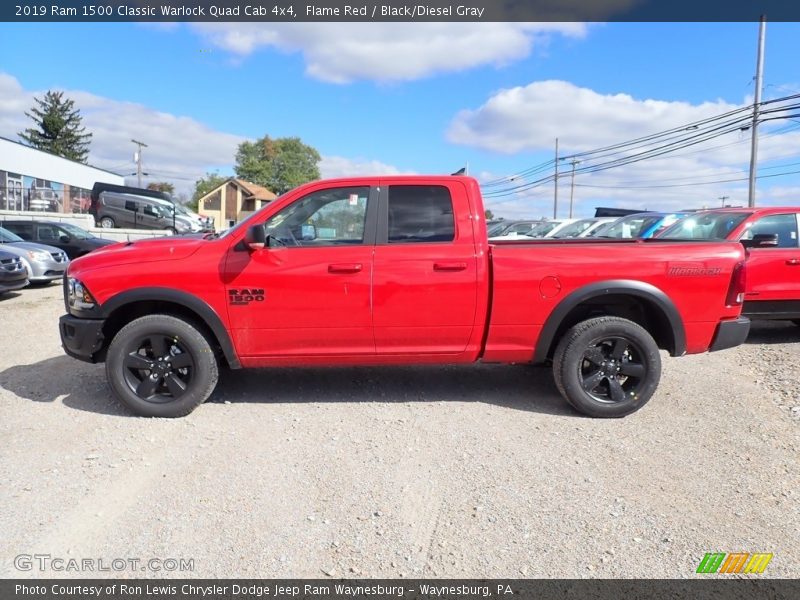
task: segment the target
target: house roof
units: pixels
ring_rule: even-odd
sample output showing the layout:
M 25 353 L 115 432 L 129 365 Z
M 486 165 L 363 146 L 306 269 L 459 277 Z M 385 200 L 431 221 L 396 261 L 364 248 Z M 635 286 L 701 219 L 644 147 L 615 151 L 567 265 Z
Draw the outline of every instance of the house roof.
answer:
M 232 178 L 228 180 L 243 188 L 242 189 L 246 192 L 248 196 L 258 200 L 269 201 L 276 199 L 277 195 L 264 187 L 241 179 Z
M 277 195 L 264 187 L 242 179 L 230 177 L 213 189 L 208 192 L 200 198 L 200 202 L 204 200 L 216 193 L 229 184 L 233 184 L 241 189 L 245 198 L 252 198 L 264 202 L 268 202 L 277 198 Z

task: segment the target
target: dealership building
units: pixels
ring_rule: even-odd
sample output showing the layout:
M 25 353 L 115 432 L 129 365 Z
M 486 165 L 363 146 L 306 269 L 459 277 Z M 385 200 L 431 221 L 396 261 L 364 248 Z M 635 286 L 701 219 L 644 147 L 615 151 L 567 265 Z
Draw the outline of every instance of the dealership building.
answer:
M 89 207 L 90 192 L 95 182 L 124 185 L 124 177 L 104 170 L 33 148 L 9 139 L 0 137 L 0 210 L 61 212 L 66 213 L 86 213 Z

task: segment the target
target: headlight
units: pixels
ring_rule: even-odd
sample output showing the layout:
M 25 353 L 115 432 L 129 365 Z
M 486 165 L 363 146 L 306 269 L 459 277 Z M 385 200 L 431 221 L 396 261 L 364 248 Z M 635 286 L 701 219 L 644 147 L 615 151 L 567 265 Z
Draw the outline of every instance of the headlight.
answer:
M 28 257 L 35 261 L 41 262 L 46 261 L 52 259 L 51 255 L 47 252 L 36 250 L 27 251 Z
M 69 306 L 81 310 L 88 310 L 93 308 L 96 306 L 96 302 L 86 287 L 79 281 L 73 278 L 69 278 L 67 283 L 68 293 L 68 302 Z

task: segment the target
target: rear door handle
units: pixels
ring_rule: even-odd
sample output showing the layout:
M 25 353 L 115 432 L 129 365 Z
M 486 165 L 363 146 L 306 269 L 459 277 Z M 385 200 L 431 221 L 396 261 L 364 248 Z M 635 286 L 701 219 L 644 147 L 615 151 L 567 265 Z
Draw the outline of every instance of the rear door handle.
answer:
M 794 258 L 795 259 L 790 259 L 786 260 L 786 264 L 790 266 L 800 266 L 800 259 Z
M 467 262 L 435 262 L 432 268 L 436 271 L 461 271 L 467 269 Z
M 335 274 L 348 274 L 357 273 L 362 270 L 362 264 L 358 263 L 341 263 L 337 264 L 328 264 L 328 272 Z

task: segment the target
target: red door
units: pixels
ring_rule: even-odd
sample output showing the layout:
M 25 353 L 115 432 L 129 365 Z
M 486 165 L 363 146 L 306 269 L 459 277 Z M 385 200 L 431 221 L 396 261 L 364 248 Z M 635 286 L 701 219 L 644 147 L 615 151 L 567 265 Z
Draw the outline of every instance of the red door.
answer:
M 796 305 L 792 311 L 797 311 L 800 306 L 800 250 L 798 239 L 798 216 L 793 213 L 785 214 L 767 215 L 754 222 L 741 238 L 748 239 L 757 234 L 778 234 L 778 246 L 773 248 L 752 248 L 749 252 L 746 274 L 747 282 L 746 302 L 792 302 Z M 771 310 L 782 310 L 782 304 L 772 305 Z
M 329 356 L 374 354 L 370 293 L 372 281 L 372 258 L 376 217 L 369 217 L 376 208 L 377 198 L 370 198 L 370 187 L 332 187 L 328 186 L 309 193 L 293 202 L 267 220 L 265 227 L 270 240 L 270 247 L 250 253 L 242 246 L 231 248 L 227 258 L 225 283 L 228 296 L 228 312 L 238 353 L 245 357 Z
M 461 353 L 466 348 L 476 323 L 478 264 L 466 187 L 458 181 L 443 186 L 440 179 L 436 185 L 395 185 L 390 182 L 381 182 L 381 207 L 378 218 L 378 233 L 374 258 L 373 303 L 376 350 L 380 354 L 402 354 Z

